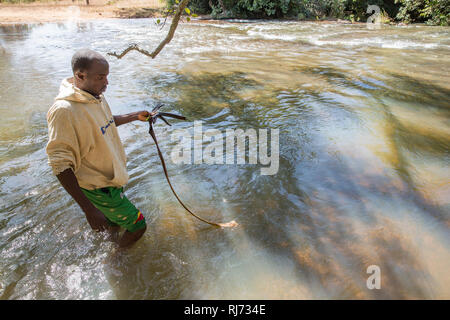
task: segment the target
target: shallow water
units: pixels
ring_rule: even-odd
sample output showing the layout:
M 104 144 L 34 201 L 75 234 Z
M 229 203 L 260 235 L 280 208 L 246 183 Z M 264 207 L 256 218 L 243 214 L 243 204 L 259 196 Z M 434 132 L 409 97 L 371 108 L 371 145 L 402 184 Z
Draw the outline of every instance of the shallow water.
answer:
M 165 179 L 145 122 L 124 125 L 118 128 L 127 153 L 130 180 L 125 193 L 144 214 L 149 226 L 142 240 L 125 253 L 115 253 L 114 245 L 90 230 L 82 212 L 56 180 L 46 162 L 47 125 L 45 116 L 63 78 L 70 75 L 70 58 L 77 48 L 90 47 L 103 53 L 123 49 L 131 42 L 152 48 L 165 35 L 149 19 L 0 26 L 0 218 L 0 299 L 337 299 L 450 298 L 449 173 L 450 117 L 450 28 L 419 26 L 388 26 L 372 31 L 361 25 L 327 23 L 260 21 L 196 22 L 180 25 L 172 42 L 153 61 L 134 52 L 120 60 L 107 56 L 110 66 L 109 86 L 105 95 L 115 115 L 150 108 L 158 102 L 166 103 L 166 111 L 186 115 L 188 122 L 172 121 L 173 126 L 155 125 L 173 185 L 185 203 L 202 217 L 216 221 L 238 220 L 238 229 L 217 230 L 190 217 L 175 200 Z M 169 138 L 176 128 L 192 130 L 194 120 L 202 121 L 203 129 L 279 129 L 279 169 L 276 175 L 262 175 L 259 164 L 174 164 L 168 155 L 176 143 Z M 369 265 L 378 265 L 381 271 L 381 289 L 368 290 L 366 283 Z

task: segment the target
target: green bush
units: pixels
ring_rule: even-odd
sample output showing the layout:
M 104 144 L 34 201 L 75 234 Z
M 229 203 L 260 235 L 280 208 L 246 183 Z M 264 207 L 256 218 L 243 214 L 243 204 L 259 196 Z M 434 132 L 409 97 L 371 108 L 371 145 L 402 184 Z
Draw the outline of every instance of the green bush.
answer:
M 235 17 L 244 18 L 271 18 L 296 17 L 310 18 L 334 16 L 335 17 L 342 17 L 344 14 L 345 5 L 344 4 L 346 0 L 223 0 L 224 7 Z M 223 13 L 221 6 L 215 4 L 219 2 L 216 0 L 211 2 L 214 3 L 214 7 L 213 11 L 217 14 Z
M 292 10 L 295 5 L 295 2 L 290 0 L 276 0 L 272 1 L 268 0 L 237 0 L 233 6 L 234 10 L 238 10 L 239 13 L 245 13 L 250 18 L 257 18 L 274 17 L 278 18 L 292 14 Z
M 396 17 L 396 19 L 407 23 L 414 22 L 425 22 L 429 24 L 448 25 L 449 21 L 450 0 L 191 0 L 189 4 L 190 9 L 199 14 L 211 14 L 215 17 L 240 18 L 281 18 L 286 17 L 302 19 L 335 18 L 348 19 L 365 22 L 370 15 L 366 12 L 369 5 L 376 5 L 380 7 L 384 21 L 388 21 L 390 17 Z M 166 0 L 169 6 L 172 6 L 175 0 Z
M 224 14 L 238 18 L 272 18 L 293 17 L 301 19 L 336 18 L 348 18 L 352 16 L 358 21 L 365 21 L 369 15 L 366 13 L 368 5 L 378 5 L 389 16 L 396 16 L 399 6 L 395 4 L 395 0 L 221 0 L 205 0 L 205 9 L 207 4 L 213 5 L 210 12 L 215 16 L 219 16 Z M 224 6 L 227 12 L 223 11 Z
M 346 0 L 301 0 L 301 5 L 300 9 L 302 14 L 309 18 L 324 18 L 328 17 L 339 18 L 345 18 Z
M 211 9 L 209 5 L 209 0 L 190 0 L 188 4 L 188 8 L 194 13 L 199 14 L 206 14 L 211 12 Z M 175 0 L 166 0 L 166 5 L 170 8 L 175 4 Z
M 396 5 L 395 0 L 346 0 L 345 3 L 345 10 L 353 15 L 357 21 L 366 21 L 370 14 L 367 13 L 367 9 L 369 5 L 377 5 L 381 10 L 381 12 L 386 20 L 386 16 L 393 17 L 397 16 L 398 9 L 398 5 Z
M 401 5 L 398 13 L 396 18 L 402 21 L 407 23 L 416 22 L 425 22 L 429 24 L 448 26 L 450 18 L 450 0 L 396 0 L 396 3 L 399 3 Z
M 329 18 L 349 18 L 351 14 L 357 21 L 365 21 L 369 15 L 366 13 L 368 5 L 377 5 L 390 16 L 396 16 L 399 6 L 395 4 L 395 0 L 221 0 L 205 0 L 205 9 L 208 3 L 212 5 L 211 12 L 215 17 L 225 13 L 234 17 L 243 18 L 271 18 L 294 17 L 304 19 Z M 223 11 L 224 6 L 227 12 Z

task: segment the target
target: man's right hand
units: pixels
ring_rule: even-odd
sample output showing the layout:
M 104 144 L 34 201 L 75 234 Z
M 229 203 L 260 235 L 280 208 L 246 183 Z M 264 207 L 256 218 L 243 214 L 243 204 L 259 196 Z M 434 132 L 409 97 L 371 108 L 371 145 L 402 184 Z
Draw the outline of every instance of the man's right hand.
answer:
M 85 211 L 85 213 L 87 220 L 89 224 L 93 230 L 98 232 L 107 230 L 108 228 L 108 223 L 106 218 L 102 212 L 98 209 L 94 207 L 90 209 Z

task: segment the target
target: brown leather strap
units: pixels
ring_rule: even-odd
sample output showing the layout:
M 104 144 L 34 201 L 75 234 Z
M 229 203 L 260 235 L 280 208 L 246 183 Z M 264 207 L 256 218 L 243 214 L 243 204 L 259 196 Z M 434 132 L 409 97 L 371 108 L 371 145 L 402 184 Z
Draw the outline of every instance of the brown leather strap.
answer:
M 226 223 L 217 223 L 208 221 L 198 216 L 191 211 L 181 200 L 178 196 L 173 187 L 170 181 L 164 159 L 158 144 L 156 136 L 154 131 L 153 124 L 159 118 L 164 121 L 167 125 L 171 125 L 164 117 L 164 116 L 178 119 L 182 120 L 186 120 L 186 118 L 182 116 L 174 114 L 161 112 L 157 111 L 164 105 L 158 104 L 153 110 L 151 115 L 148 120 L 149 124 L 149 133 L 153 139 L 157 148 L 158 154 L 159 155 L 166 179 L 173 193 L 179 202 L 183 207 L 187 211 L 196 218 L 208 224 L 218 227 L 233 227 L 238 225 L 234 220 Z

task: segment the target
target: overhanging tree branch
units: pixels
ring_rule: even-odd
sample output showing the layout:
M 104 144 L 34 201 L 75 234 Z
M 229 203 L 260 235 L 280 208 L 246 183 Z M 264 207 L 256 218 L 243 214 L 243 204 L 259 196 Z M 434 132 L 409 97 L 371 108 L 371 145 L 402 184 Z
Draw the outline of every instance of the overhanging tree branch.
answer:
M 182 0 L 178 7 L 178 8 L 174 16 L 168 33 L 166 37 L 158 46 L 152 53 L 146 50 L 141 48 L 136 44 L 131 44 L 124 50 L 119 54 L 115 52 L 107 52 L 108 55 L 114 56 L 119 59 L 123 57 L 129 52 L 134 50 L 152 58 L 152 59 L 156 57 L 166 44 L 168 44 L 172 39 L 179 22 L 181 15 L 185 9 L 189 1 L 190 0 Z

